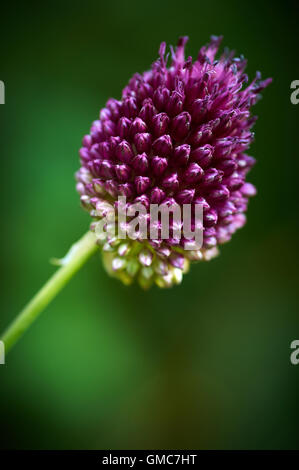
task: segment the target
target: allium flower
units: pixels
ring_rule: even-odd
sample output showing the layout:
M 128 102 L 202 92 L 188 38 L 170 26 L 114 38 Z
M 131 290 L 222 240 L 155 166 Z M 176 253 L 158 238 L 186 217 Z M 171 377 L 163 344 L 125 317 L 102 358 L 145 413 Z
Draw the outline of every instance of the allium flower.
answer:
M 90 133 L 83 138 L 83 146 L 80 150 L 81 167 L 77 174 L 77 189 L 81 196 L 82 205 L 88 210 L 95 222 L 106 214 L 107 203 L 117 205 L 118 195 L 126 196 L 128 206 L 139 201 L 147 208 L 149 220 L 149 204 L 170 204 L 174 201 L 179 204 L 203 204 L 203 246 L 198 250 L 184 250 L 186 239 L 176 239 L 171 231 L 170 239 L 122 240 L 116 236 L 110 237 L 108 229 L 102 241 L 104 265 L 109 273 L 128 283 L 136 278 L 143 287 L 148 287 L 154 282 L 161 287 L 167 287 L 180 282 L 191 261 L 208 260 L 217 255 L 219 245 L 229 240 L 234 232 L 245 224 L 248 199 L 256 193 L 253 185 L 245 181 L 247 173 L 255 163 L 255 159 L 245 153 L 253 139 L 252 127 L 256 119 L 250 115 L 250 107 L 256 103 L 260 91 L 270 83 L 271 79 L 262 81 L 259 72 L 249 86 L 244 86 L 248 79 L 244 71 L 247 61 L 242 57 L 238 58 L 231 52 L 226 52 L 216 61 L 215 56 L 222 38 L 212 36 L 209 44 L 201 48 L 195 63 L 190 56 L 185 60 L 184 51 L 187 37 L 180 38 L 175 52 L 171 47 L 171 63 L 167 68 L 166 44 L 162 42 L 159 52 L 160 57 L 147 72 L 133 76 L 123 91 L 121 100 L 109 99 L 100 113 L 99 119 L 93 122 Z

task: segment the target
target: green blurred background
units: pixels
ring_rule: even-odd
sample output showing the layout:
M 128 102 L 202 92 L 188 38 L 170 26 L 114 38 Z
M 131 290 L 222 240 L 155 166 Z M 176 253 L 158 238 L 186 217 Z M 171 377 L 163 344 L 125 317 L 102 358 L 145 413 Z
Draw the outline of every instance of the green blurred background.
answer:
M 256 70 L 275 79 L 254 110 L 260 117 L 255 127 L 256 141 L 250 151 L 259 161 L 249 177 L 258 187 L 258 196 L 250 203 L 247 226 L 221 249 L 221 256 L 209 263 L 194 265 L 181 286 L 168 290 L 141 291 L 137 286 L 125 287 L 107 276 L 97 255 L 90 260 L 34 324 L 0 367 L 0 447 L 24 449 L 100 449 L 167 448 L 220 449 L 299 448 L 299 367 L 290 364 L 290 342 L 299 337 L 298 280 L 298 125 L 299 107 L 290 103 L 290 82 L 298 78 L 298 3 L 290 1 L 162 1 L 72 1 L 8 3 L 2 6 L 0 78 L 6 84 L 6 104 L 0 106 L 2 179 L 1 331 L 56 269 L 48 263 L 52 256 L 63 256 L 70 245 L 86 232 L 90 217 L 80 208 L 73 175 L 79 166 L 78 155 L 81 140 L 109 96 L 119 98 L 122 89 L 135 71 L 142 72 L 156 59 L 160 41 L 175 44 L 179 35 L 189 35 L 188 54 L 195 56 L 211 34 L 224 34 L 224 45 L 243 53 L 249 60 L 248 73 L 252 78 Z

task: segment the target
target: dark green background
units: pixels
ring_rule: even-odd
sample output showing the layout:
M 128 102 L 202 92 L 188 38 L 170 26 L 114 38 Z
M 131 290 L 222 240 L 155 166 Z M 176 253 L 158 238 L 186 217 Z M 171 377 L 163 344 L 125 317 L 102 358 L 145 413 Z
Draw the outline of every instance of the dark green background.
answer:
M 298 128 L 299 105 L 290 104 L 290 82 L 298 78 L 298 8 L 293 1 L 153 1 L 93 1 L 9 2 L 1 7 L 1 44 L 0 77 L 6 84 L 6 104 L 0 107 L 1 130 L 2 248 L 1 310 L 0 325 L 1 331 L 55 270 L 48 262 L 51 256 L 61 256 L 87 229 L 90 217 L 80 208 L 73 175 L 78 167 L 78 150 L 82 138 L 109 96 L 118 97 L 132 74 L 147 69 L 156 58 L 159 44 L 162 40 L 174 45 L 179 35 L 189 34 L 188 54 L 195 56 L 211 34 L 224 34 L 224 44 L 248 57 L 250 78 L 258 70 L 275 79 L 254 110 L 260 117 L 255 128 L 256 140 L 250 152 L 259 160 L 249 178 L 258 186 L 258 195 L 250 204 L 247 226 L 222 248 L 220 257 L 210 263 L 194 265 L 181 286 L 168 290 L 141 291 L 137 286 L 125 287 L 105 274 L 98 255 L 91 259 L 30 329 L 0 367 L 0 446 L 6 448 L 97 448 L 101 449 L 164 448 L 299 448 L 299 411 L 298 402 L 299 368 L 290 364 L 290 342 L 299 338 L 298 289 Z

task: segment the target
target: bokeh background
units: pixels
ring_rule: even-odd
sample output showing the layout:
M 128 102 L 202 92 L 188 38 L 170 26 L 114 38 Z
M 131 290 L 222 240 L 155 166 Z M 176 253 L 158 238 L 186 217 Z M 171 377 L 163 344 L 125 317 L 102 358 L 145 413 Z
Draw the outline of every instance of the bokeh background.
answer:
M 290 103 L 290 83 L 298 77 L 298 3 L 294 1 L 175 1 L 54 1 L 48 2 L 9 2 L 1 7 L 0 42 L 1 46 L 0 77 L 6 84 L 6 105 L 0 105 L 2 178 L 1 308 L 0 325 L 1 331 L 56 269 L 48 263 L 52 256 L 63 256 L 70 245 L 86 231 L 90 217 L 80 208 L 73 175 L 79 166 L 78 155 L 81 140 L 109 96 L 120 97 L 121 91 L 134 71 L 143 72 L 156 58 L 160 41 L 175 44 L 179 35 L 189 35 L 188 53 L 194 56 L 211 34 L 224 34 L 224 44 L 249 58 L 248 74 L 252 78 L 257 70 L 275 79 L 254 110 L 260 117 L 255 128 L 256 140 L 250 152 L 259 160 L 250 177 L 260 191 L 249 207 L 247 226 L 236 234 L 230 243 L 222 247 L 221 256 L 209 263 L 195 265 L 178 288 L 145 292 L 136 287 L 125 287 L 107 276 L 97 255 L 90 260 L 41 316 L 7 357 L 6 366 L 0 366 L 0 447 L 20 449 L 181 449 L 275 449 L 299 448 L 299 367 L 290 364 L 290 342 L 299 338 L 298 283 L 298 107 Z

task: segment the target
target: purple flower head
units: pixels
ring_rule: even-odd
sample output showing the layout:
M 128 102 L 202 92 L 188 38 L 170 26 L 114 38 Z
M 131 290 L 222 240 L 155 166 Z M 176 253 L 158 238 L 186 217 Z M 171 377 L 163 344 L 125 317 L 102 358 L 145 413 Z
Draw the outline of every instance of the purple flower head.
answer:
M 93 122 L 90 133 L 83 138 L 83 145 L 80 151 L 81 167 L 76 175 L 77 185 L 83 207 L 89 211 L 94 220 L 90 228 L 95 229 L 96 222 L 107 216 L 107 206 L 117 208 L 119 196 L 125 196 L 127 208 L 134 203 L 142 203 L 144 210 L 142 223 L 147 227 L 151 219 L 150 204 L 170 205 L 173 201 L 181 207 L 185 204 L 201 204 L 203 208 L 203 243 L 200 249 L 185 250 L 186 238 L 176 239 L 175 224 L 170 225 L 170 235 L 168 239 L 160 237 L 163 227 L 157 222 L 156 237 L 145 240 L 140 238 L 124 240 L 117 235 L 109 235 L 109 221 L 105 225 L 102 239 L 104 264 L 108 272 L 128 284 L 136 278 L 143 287 L 148 287 L 154 282 L 161 287 L 167 287 L 180 282 L 191 261 L 208 260 L 217 255 L 219 245 L 230 240 L 233 233 L 245 224 L 248 199 L 255 194 L 255 187 L 246 181 L 246 176 L 256 160 L 246 153 L 253 139 L 252 126 L 257 118 L 250 115 L 250 109 L 259 99 L 261 91 L 270 83 L 271 79 L 262 81 L 259 72 L 248 86 L 245 71 L 246 60 L 228 51 L 215 59 L 222 38 L 213 36 L 209 44 L 200 49 L 197 59 L 193 62 L 191 57 L 185 58 L 185 45 L 188 37 L 180 38 L 176 49 L 171 48 L 170 61 L 165 42 L 160 46 L 158 59 L 147 72 L 133 76 L 123 91 L 121 100 L 109 99 L 100 113 L 99 119 Z M 123 220 L 123 226 L 131 219 Z

